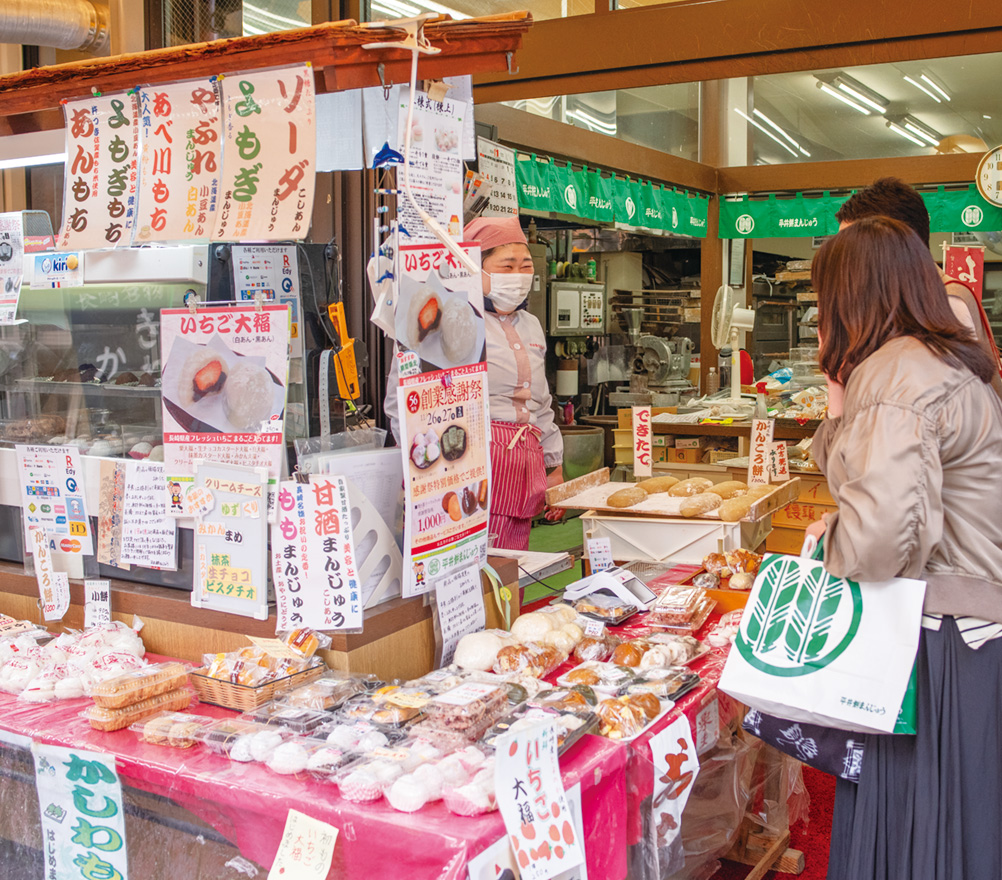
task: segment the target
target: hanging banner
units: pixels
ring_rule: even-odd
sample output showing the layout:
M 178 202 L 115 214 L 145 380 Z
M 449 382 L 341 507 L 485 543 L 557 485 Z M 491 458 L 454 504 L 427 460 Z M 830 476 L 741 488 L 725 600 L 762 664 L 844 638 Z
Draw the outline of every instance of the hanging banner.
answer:
M 580 187 L 586 198 L 587 216 L 596 221 L 610 223 L 614 221 L 615 217 L 613 202 L 613 177 L 603 177 L 599 170 L 590 170 L 585 166 L 579 174 Z
M 519 207 L 540 212 L 549 212 L 556 209 L 557 200 L 554 192 L 555 187 L 554 160 L 538 161 L 536 154 L 516 154 L 515 170 Z
M 186 499 L 186 513 L 195 516 L 195 576 L 190 601 L 193 606 L 246 616 L 261 620 L 268 618 L 267 494 L 268 474 L 266 469 L 201 462 L 195 466 L 194 484 Z
M 704 196 L 676 193 L 677 202 L 685 206 L 685 213 L 688 217 L 688 234 L 695 237 L 703 238 L 707 237 L 707 225 L 709 200 Z
M 551 210 L 557 213 L 591 219 L 582 180 L 569 163 L 563 166 L 553 164 L 553 177 L 554 181 L 552 205 Z
M 42 830 L 44 877 L 48 880 L 78 880 L 82 878 L 105 878 L 109 880 L 128 880 L 128 861 L 122 791 L 113 755 L 45 745 L 31 742 Z
M 139 192 L 134 240 L 136 244 L 157 241 L 207 240 L 214 228 L 222 167 L 222 121 L 219 87 L 214 77 L 139 89 L 142 186 Z
M 972 184 L 966 190 L 948 191 L 940 186 L 936 192 L 922 193 L 930 216 L 930 232 L 986 231 L 999 231 L 1002 227 L 1002 208 L 986 201 L 977 190 L 976 185 Z
M 285 450 L 283 434 L 289 359 L 289 305 L 269 304 L 260 307 L 248 306 L 203 308 L 194 313 L 186 308 L 161 310 L 162 392 L 165 474 L 169 516 L 184 516 L 183 497 L 192 480 L 194 462 L 204 460 L 253 467 L 266 467 L 273 481 L 279 479 Z
M 346 479 L 342 476 L 314 475 L 306 483 L 283 481 L 278 492 L 278 516 L 272 531 L 272 571 L 276 597 L 277 632 L 306 626 L 320 631 L 362 629 L 362 602 L 352 538 L 351 510 Z
M 0 213 L 0 325 L 13 323 L 15 319 L 24 272 L 23 220 L 20 212 Z
M 650 827 L 654 837 L 652 849 L 660 860 L 663 852 L 670 857 L 672 845 L 681 833 L 682 814 L 693 788 L 699 769 L 697 746 L 693 741 L 689 720 L 683 715 L 650 739 L 654 781 Z M 683 867 L 684 856 L 679 852 L 676 859 L 658 867 L 661 874 L 675 873 Z
M 80 448 L 72 446 L 32 446 L 19 444 L 15 446 L 21 482 L 21 503 L 27 553 L 32 553 L 31 529 L 41 529 L 46 535 L 52 550 L 88 556 L 93 554 L 92 532 L 86 506 Z
M 222 188 L 213 238 L 217 240 L 241 240 L 264 241 L 306 238 L 311 222 L 316 176 L 315 96 L 312 67 L 303 65 L 228 75 L 221 80 L 224 132 L 222 155 Z
M 409 179 L 415 203 L 454 237 L 461 237 L 463 226 L 463 168 L 461 154 L 463 130 L 468 110 L 467 102 L 445 99 L 438 102 L 419 90 L 416 94 L 411 120 L 410 166 Z M 400 225 L 410 235 L 405 237 L 410 243 L 439 242 L 437 238 L 425 224 L 406 196 L 402 193 L 397 200 L 397 214 Z M 398 120 L 402 151 L 409 112 L 409 88 L 401 88 L 399 96 Z M 397 170 L 397 182 L 401 187 L 405 179 L 404 169 Z
M 135 94 L 120 94 L 69 101 L 63 105 L 66 127 L 66 164 L 64 173 L 63 228 L 59 236 L 57 250 L 65 250 L 127 246 L 131 244 L 137 204 L 138 179 L 139 125 L 138 99 Z
M 519 208 L 515 166 L 515 151 L 482 137 L 477 137 L 478 170 L 490 184 L 490 188 L 488 205 L 480 215 L 485 217 L 498 216 L 517 216 Z
M 405 474 L 405 515 L 403 597 L 426 593 L 434 582 L 471 563 L 478 570 L 486 561 L 488 529 L 489 468 L 489 420 L 487 410 L 487 368 L 485 362 L 402 378 L 397 391 Z
M 631 226 L 641 226 L 641 194 L 639 182 L 627 177 L 623 178 L 613 177 L 613 191 L 614 213 L 616 223 Z
M 57 572 L 53 570 L 49 539 L 43 529 L 34 527 L 30 531 L 30 537 L 27 552 L 33 556 L 35 572 L 44 621 L 61 620 L 70 605 L 70 596 L 68 576 L 65 572 Z
M 829 234 L 834 220 L 834 213 L 831 209 L 831 203 L 827 195 L 819 198 L 806 198 L 799 193 L 792 198 L 777 199 L 774 195 L 770 195 L 772 217 L 776 227 L 774 231 L 777 235 L 798 236 L 815 236 Z
M 663 230 L 665 222 L 659 190 L 650 180 L 641 183 L 640 188 L 641 198 L 640 225 L 648 229 L 659 232 Z
M 972 290 L 978 301 L 982 301 L 984 276 L 984 247 L 978 246 L 945 246 L 944 251 L 944 271 L 946 275 L 967 284 Z

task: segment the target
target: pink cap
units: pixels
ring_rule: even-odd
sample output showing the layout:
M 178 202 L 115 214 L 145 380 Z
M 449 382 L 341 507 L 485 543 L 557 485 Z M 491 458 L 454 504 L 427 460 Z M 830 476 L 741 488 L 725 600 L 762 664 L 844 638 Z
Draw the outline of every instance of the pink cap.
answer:
M 469 242 L 478 241 L 483 251 L 509 244 L 518 243 L 527 244 L 527 240 L 517 217 L 495 217 L 491 218 L 478 218 L 472 221 L 464 229 L 464 240 Z

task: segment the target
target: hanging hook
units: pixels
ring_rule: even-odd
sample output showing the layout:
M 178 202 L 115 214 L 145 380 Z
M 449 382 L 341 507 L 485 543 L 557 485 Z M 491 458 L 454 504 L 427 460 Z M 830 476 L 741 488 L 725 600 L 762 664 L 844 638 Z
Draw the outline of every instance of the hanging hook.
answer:
M 514 75 L 519 72 L 519 68 L 517 66 L 513 71 L 512 67 L 513 59 L 513 51 L 507 51 L 506 54 L 507 68 L 509 75 Z

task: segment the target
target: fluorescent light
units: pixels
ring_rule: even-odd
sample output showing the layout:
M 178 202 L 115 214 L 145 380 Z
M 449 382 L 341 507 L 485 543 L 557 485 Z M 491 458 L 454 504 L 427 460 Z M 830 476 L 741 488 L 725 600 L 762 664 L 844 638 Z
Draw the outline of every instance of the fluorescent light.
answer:
M 927 145 L 921 140 L 914 136 L 894 122 L 888 120 L 885 125 L 894 132 L 915 144 L 921 147 L 925 147 Z
M 757 108 L 752 111 L 754 116 L 756 116 L 776 131 L 787 140 L 795 147 L 799 148 L 799 143 L 795 140 L 783 129 L 769 117 Z
M 919 89 L 938 103 L 942 103 L 941 98 L 927 87 L 909 76 L 905 75 L 904 80 Z
M 54 164 L 65 162 L 65 129 L 59 128 L 5 136 L 0 138 L 0 169 L 7 169 Z
M 942 98 L 948 102 L 951 100 L 950 95 L 939 85 L 923 72 L 920 78 L 924 81 L 943 97 Z
M 818 82 L 817 87 L 827 94 L 841 101 L 864 115 L 870 115 L 870 110 L 850 98 L 837 89 L 824 82 Z
M 451 8 L 429 0 L 415 0 L 422 6 L 432 11 L 442 14 L 448 15 L 457 20 L 462 20 L 471 18 L 471 16 Z
M 379 0 L 379 2 L 371 2 L 371 9 L 378 9 L 392 16 L 401 17 L 415 17 L 421 13 L 420 8 L 404 3 L 398 2 L 398 0 Z
M 12 169 L 25 167 L 65 163 L 66 157 L 65 152 L 58 153 L 0 160 L 0 170 Z
M 566 117 L 578 120 L 585 124 L 585 126 L 594 128 L 601 132 L 612 134 L 616 134 L 617 128 L 616 123 L 609 123 L 603 120 L 599 119 L 584 111 L 572 109 L 566 112 Z
M 937 146 L 942 138 L 938 136 L 926 127 L 911 120 L 907 117 L 902 121 L 905 128 L 923 140 L 928 142 L 932 146 Z
M 983 118 L 989 120 L 993 119 L 992 118 L 991 116 L 987 114 L 983 114 Z
M 836 79 L 838 89 L 844 92 L 856 101 L 865 105 L 875 110 L 879 113 L 882 113 L 886 105 L 882 104 L 865 94 L 859 89 L 839 79 Z
M 786 143 L 754 119 L 735 106 L 734 111 L 740 116 L 768 136 L 793 156 L 797 157 L 797 152 Z
M 810 152 L 806 150 L 803 146 L 798 145 L 798 148 L 801 153 L 806 157 L 810 158 L 811 156 Z

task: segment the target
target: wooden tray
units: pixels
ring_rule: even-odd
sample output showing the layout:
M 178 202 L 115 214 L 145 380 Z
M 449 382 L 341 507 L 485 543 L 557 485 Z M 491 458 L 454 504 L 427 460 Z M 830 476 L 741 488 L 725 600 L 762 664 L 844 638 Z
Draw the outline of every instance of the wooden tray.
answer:
M 607 514 L 616 514 L 634 516 L 649 516 L 654 518 L 720 520 L 717 511 L 690 518 L 681 517 L 680 506 L 685 499 L 662 493 L 650 496 L 637 504 L 627 508 L 610 507 L 607 502 L 610 495 L 619 490 L 630 487 L 635 484 L 610 481 L 608 467 L 556 486 L 546 491 L 546 503 L 553 507 L 571 509 L 588 509 Z M 755 522 L 797 499 L 800 492 L 800 481 L 797 477 L 777 485 L 773 491 L 753 502 L 748 515 L 740 521 Z

